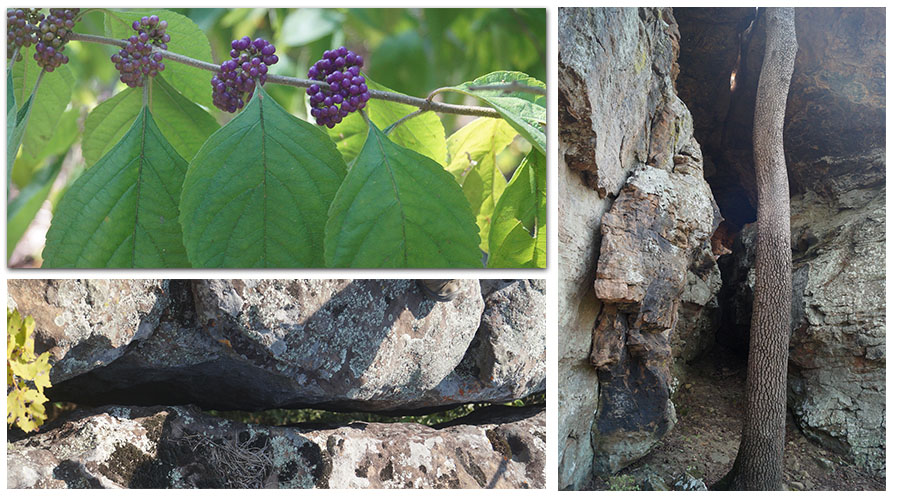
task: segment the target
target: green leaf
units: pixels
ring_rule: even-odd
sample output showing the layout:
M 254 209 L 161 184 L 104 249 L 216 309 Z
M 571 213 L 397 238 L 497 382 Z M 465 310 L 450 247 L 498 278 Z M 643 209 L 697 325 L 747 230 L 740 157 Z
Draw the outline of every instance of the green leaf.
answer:
M 488 267 L 546 267 L 546 160 L 544 155 L 533 149 L 518 168 L 495 208 L 489 238 L 489 252 Z
M 100 103 L 88 115 L 85 121 L 82 145 L 82 152 L 86 166 L 90 167 L 95 164 L 117 144 L 134 123 L 142 107 L 142 95 L 140 89 L 129 88 Z
M 92 167 L 84 172 L 64 194 L 55 212 L 44 251 L 44 267 L 188 267 L 178 220 L 178 200 L 187 164 L 168 143 L 156 124 L 149 109 L 144 108 L 121 141 Z
M 210 135 L 218 128 L 218 124 L 213 117 L 199 106 L 182 95 L 169 84 L 162 75 L 153 78 L 150 96 L 150 109 L 158 125 L 166 139 L 183 159 L 191 159 Z M 139 114 L 142 107 L 142 90 L 138 88 L 129 88 L 117 94 L 94 108 L 86 119 L 82 149 L 86 164 L 91 166 L 110 150 L 122 137 Z
M 318 128 L 287 113 L 261 87 L 256 92 L 241 112 L 208 139 L 191 163 L 185 179 L 181 201 L 181 220 L 188 257 L 195 267 L 319 267 L 323 265 L 323 235 L 328 208 L 345 175 L 346 167 L 332 141 Z
M 158 9 L 136 10 L 131 11 L 107 10 L 105 23 L 106 35 L 113 38 L 126 39 L 135 33 L 131 24 L 143 16 L 155 14 L 168 23 L 167 32 L 172 39 L 168 44 L 168 50 L 189 57 L 210 63 L 212 59 L 209 40 L 201 29 L 187 17 L 168 10 Z M 189 99 L 212 110 L 212 90 L 210 84 L 210 73 L 205 70 L 171 61 L 166 61 L 165 77 L 171 85 Z
M 15 247 L 33 220 L 49 193 L 60 171 L 64 159 L 64 155 L 59 155 L 48 167 L 38 170 L 31 182 L 21 189 L 16 197 L 7 206 L 7 259 L 9 259 Z
M 507 185 L 507 180 L 496 164 L 496 156 L 511 143 L 517 132 L 503 120 L 483 117 L 471 122 L 453 134 L 447 141 L 450 154 L 450 162 L 447 168 L 462 185 L 464 193 L 475 216 L 480 231 L 481 249 L 487 253 L 489 229 L 495 205 Z
M 45 147 L 38 155 L 22 154 L 17 157 L 13 169 L 13 181 L 19 186 L 27 186 L 44 166 L 48 157 L 59 156 L 64 156 L 76 140 L 80 132 L 77 121 L 80 116 L 81 110 L 77 107 L 71 107 L 60 116 L 50 140 Z
M 375 126 L 371 126 L 366 141 L 329 209 L 325 240 L 326 264 L 330 267 L 481 267 L 477 226 L 464 196 L 451 175 L 431 159 L 394 144 Z
M 510 71 L 498 71 L 478 78 L 471 82 L 467 82 L 456 87 L 457 91 L 480 99 L 498 111 L 504 119 L 538 149 L 542 153 L 546 155 L 546 96 L 522 91 L 507 92 L 500 90 L 469 90 L 473 86 L 479 86 L 505 84 L 516 82 L 525 86 L 546 89 L 546 85 L 542 82 L 523 73 Z
M 394 128 L 389 137 L 395 143 L 424 155 L 441 164 L 445 164 L 447 156 L 447 147 L 444 129 L 439 117 L 434 113 L 425 113 L 409 120 Z M 369 125 L 360 113 L 352 113 L 332 129 L 327 129 L 329 134 L 336 143 L 345 161 L 350 162 L 357 156 L 367 138 Z M 370 99 L 364 109 L 371 121 L 382 130 L 418 108 L 414 106 L 377 99 Z M 390 89 L 372 81 L 367 77 L 367 85 L 370 89 L 395 92 Z
M 219 125 L 213 117 L 199 106 L 181 94 L 167 82 L 162 76 L 153 78 L 152 90 L 150 96 L 150 108 L 165 137 L 182 157 L 188 160 L 192 159 L 212 133 L 218 129 Z
M 344 18 L 342 13 L 330 9 L 312 8 L 302 8 L 291 11 L 285 18 L 278 32 L 279 46 L 283 45 L 294 47 L 304 46 L 341 28 Z
M 63 65 L 50 72 L 45 72 L 40 78 L 40 84 L 32 102 L 30 115 L 27 120 L 28 126 L 23 139 L 21 155 L 26 164 L 33 166 L 47 156 L 47 146 L 54 134 L 59 128 L 59 121 L 70 101 L 75 79 L 68 66 Z M 22 48 L 23 60 L 16 63 L 13 67 L 13 83 L 17 102 L 24 102 L 30 96 L 42 70 L 33 57 L 34 47 Z M 13 181 L 20 186 L 26 184 L 32 173 L 31 169 L 24 169 L 14 173 Z
M 7 197 L 9 196 L 12 179 L 12 173 L 14 162 L 20 146 L 25 126 L 25 120 L 20 124 L 18 117 L 19 111 L 17 107 L 12 76 L 12 71 L 7 71 L 7 164 L 6 181 Z M 30 106 L 30 98 L 23 106 L 22 110 L 26 117 Z

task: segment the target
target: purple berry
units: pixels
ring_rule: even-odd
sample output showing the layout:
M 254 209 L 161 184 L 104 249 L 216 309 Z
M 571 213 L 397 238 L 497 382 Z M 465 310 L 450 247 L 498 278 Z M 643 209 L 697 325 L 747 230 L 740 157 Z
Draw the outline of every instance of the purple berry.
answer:
M 278 59 L 275 54 L 275 47 L 265 39 L 258 38 L 251 40 L 247 35 L 231 42 L 230 60 L 223 62 L 216 76 L 216 81 L 212 82 L 213 92 L 213 101 L 216 106 L 224 111 L 233 112 L 243 107 L 250 99 L 257 84 L 261 85 L 265 83 L 269 65 L 276 63 Z
M 8 58 L 12 55 L 16 47 L 29 46 L 35 43 L 36 51 L 34 58 L 41 67 L 50 72 L 60 65 L 68 63 L 68 57 L 61 53 L 69 39 L 76 15 L 81 9 L 50 9 L 50 14 L 45 16 L 39 13 L 39 9 L 9 9 L 7 13 L 8 39 Z M 16 59 L 21 60 L 21 53 Z M 47 49 L 54 48 L 52 52 Z
M 324 51 L 322 59 L 315 62 L 308 72 L 308 78 L 318 80 L 324 80 L 329 86 L 322 88 L 315 84 L 315 92 L 307 92 L 310 96 L 310 105 L 317 124 L 332 127 L 337 124 L 350 113 L 364 107 L 369 97 L 365 83 L 365 79 L 362 75 L 360 69 L 362 58 L 345 47 Z
M 111 58 L 120 72 L 120 81 L 131 87 L 138 87 L 143 86 L 145 77 L 154 77 L 166 68 L 162 61 L 162 54 L 153 52 L 154 47 L 167 50 L 166 42 L 170 41 L 170 36 L 166 33 L 167 23 L 159 20 L 157 15 L 143 17 L 132 23 L 132 27 L 137 33 L 127 39 L 128 45 Z M 67 58 L 63 54 L 63 59 Z

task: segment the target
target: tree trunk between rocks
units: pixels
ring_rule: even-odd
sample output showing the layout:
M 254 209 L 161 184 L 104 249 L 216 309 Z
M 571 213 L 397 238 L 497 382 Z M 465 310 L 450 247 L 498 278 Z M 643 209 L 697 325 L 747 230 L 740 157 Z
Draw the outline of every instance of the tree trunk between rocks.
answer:
M 753 141 L 758 191 L 758 228 L 756 269 L 757 274 L 752 314 L 747 379 L 745 394 L 746 409 L 739 450 L 732 469 L 717 486 L 734 490 L 776 490 L 782 488 L 783 460 L 785 436 L 787 370 L 791 314 L 791 266 L 789 189 L 783 139 L 786 103 L 797 50 L 793 8 L 769 8 L 765 10 L 766 47 L 758 85 L 753 131 Z

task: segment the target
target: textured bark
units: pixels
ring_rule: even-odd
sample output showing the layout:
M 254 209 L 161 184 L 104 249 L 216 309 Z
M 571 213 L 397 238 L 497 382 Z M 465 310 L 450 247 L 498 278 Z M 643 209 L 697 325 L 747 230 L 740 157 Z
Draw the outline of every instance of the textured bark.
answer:
M 793 8 L 770 8 L 765 10 L 766 46 L 757 95 L 753 132 L 753 140 L 758 192 L 757 282 L 754 297 L 746 392 L 746 410 L 740 447 L 733 468 L 724 480 L 731 490 L 774 490 L 781 489 L 785 432 L 787 368 L 791 318 L 791 265 L 789 188 L 784 152 L 783 133 L 786 103 L 797 49 Z

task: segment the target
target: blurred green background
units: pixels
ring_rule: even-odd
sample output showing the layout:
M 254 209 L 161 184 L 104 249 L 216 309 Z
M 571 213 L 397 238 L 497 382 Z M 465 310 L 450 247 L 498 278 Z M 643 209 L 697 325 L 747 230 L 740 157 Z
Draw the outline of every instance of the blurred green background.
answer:
M 209 37 L 214 63 L 227 58 L 231 40 L 245 36 L 265 38 L 275 43 L 280 60 L 271 70 L 276 74 L 306 78 L 308 69 L 328 49 L 344 45 L 365 57 L 363 70 L 372 80 L 404 94 L 423 97 L 436 88 L 457 85 L 497 70 L 521 71 L 546 83 L 546 9 L 263 9 L 193 9 L 169 9 L 191 18 Z M 37 222 L 48 227 L 50 207 L 84 168 L 79 148 L 85 118 L 92 109 L 125 88 L 109 58 L 117 49 L 109 45 L 70 42 L 67 52 L 75 82 L 70 103 L 54 129 L 48 145 L 38 157 L 18 158 L 14 166 L 12 200 L 23 187 L 40 182 L 55 182 Z M 44 236 L 31 228 L 14 252 L 8 240 L 8 266 L 15 267 L 39 265 Z M 267 84 L 266 91 L 292 114 L 302 118 L 307 116 L 305 92 L 293 87 Z M 531 147 L 523 138 L 517 137 L 515 142 L 498 157 L 497 166 L 509 176 Z M 104 35 L 104 12 L 90 9 L 74 29 L 81 33 Z M 474 118 L 460 115 L 440 115 L 448 136 Z M 437 98 L 446 102 L 463 103 L 466 97 L 453 93 L 443 93 Z M 221 125 L 234 116 L 214 109 L 208 109 Z M 469 98 L 468 104 L 478 104 Z

